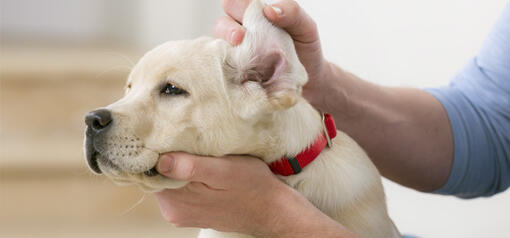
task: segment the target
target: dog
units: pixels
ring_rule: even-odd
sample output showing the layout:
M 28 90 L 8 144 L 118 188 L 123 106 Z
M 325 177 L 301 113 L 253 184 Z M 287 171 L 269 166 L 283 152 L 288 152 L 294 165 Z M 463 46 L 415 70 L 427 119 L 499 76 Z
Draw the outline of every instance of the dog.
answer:
M 167 42 L 144 55 L 129 74 L 124 98 L 108 106 L 91 112 L 85 118 L 87 126 L 84 147 L 87 162 L 92 171 L 98 174 L 102 173 L 118 184 L 138 184 L 144 191 L 153 192 L 168 188 L 180 188 L 188 182 L 173 180 L 159 175 L 154 168 L 161 153 L 172 151 L 182 151 L 199 155 L 216 156 L 240 154 L 258 157 L 271 166 L 285 161 L 281 158 L 294 158 L 287 160 L 294 173 L 288 176 L 279 175 L 280 179 L 301 193 L 318 208 L 327 215 L 363 237 L 401 237 L 388 215 L 380 174 L 361 147 L 347 135 L 340 131 L 325 129 L 325 119 L 301 95 L 301 90 L 309 78 L 297 55 L 291 38 L 287 33 L 271 24 L 263 15 L 263 4 L 258 0 L 253 0 L 246 10 L 243 21 L 246 31 L 243 43 L 235 47 L 222 40 L 204 37 L 193 40 Z M 295 157 L 314 144 L 319 137 L 331 145 L 318 151 L 318 156 L 305 167 L 296 166 Z M 200 238 L 225 237 L 250 237 L 242 234 L 218 232 L 210 229 L 203 229 L 200 234 Z M 333 140 L 331 133 L 338 134 Z

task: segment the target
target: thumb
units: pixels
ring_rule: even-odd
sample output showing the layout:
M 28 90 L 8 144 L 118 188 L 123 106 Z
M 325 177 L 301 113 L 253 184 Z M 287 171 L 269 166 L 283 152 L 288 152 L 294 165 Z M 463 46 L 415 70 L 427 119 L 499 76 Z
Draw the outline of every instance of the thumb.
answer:
M 282 0 L 278 2 L 264 7 L 264 13 L 266 17 L 274 24 L 279 27 L 284 29 L 290 34 L 294 41 L 305 43 L 312 43 L 318 41 L 319 37 L 316 24 L 312 18 L 303 10 L 295 0 Z
M 170 178 L 183 181 L 201 182 L 218 189 L 225 187 L 225 182 L 229 180 L 224 177 L 228 177 L 228 171 L 225 169 L 231 166 L 228 165 L 228 160 L 221 158 L 199 156 L 181 152 L 173 152 L 171 153 L 167 153 L 160 156 L 156 167 L 159 173 L 164 176 Z

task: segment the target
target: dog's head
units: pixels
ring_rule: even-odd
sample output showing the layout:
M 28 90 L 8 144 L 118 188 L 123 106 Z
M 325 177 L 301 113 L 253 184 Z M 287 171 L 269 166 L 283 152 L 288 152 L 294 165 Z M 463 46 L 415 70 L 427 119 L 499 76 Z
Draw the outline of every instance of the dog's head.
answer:
M 283 31 L 275 27 L 264 18 L 262 11 L 263 5 L 258 1 L 254 1 L 247 9 L 244 19 L 246 34 L 243 43 L 235 48 L 221 39 L 204 38 L 188 41 L 168 42 L 147 53 L 136 65 L 129 76 L 124 97 L 111 105 L 91 112 L 86 117 L 85 155 L 90 168 L 97 173 L 103 173 L 119 183 L 136 183 L 149 190 L 183 186 L 184 182 L 172 181 L 157 174 L 154 169 L 160 152 L 183 151 L 196 154 L 218 156 L 229 154 L 250 154 L 263 157 L 271 152 L 271 145 L 279 143 L 271 140 L 272 127 L 271 122 L 276 113 L 288 109 L 301 99 L 300 92 L 307 79 L 306 73 L 297 56 L 291 38 Z

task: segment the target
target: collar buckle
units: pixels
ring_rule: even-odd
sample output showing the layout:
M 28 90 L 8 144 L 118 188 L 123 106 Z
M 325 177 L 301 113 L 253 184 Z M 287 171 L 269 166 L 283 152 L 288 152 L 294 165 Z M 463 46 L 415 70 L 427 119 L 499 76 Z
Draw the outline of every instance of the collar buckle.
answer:
M 321 112 L 322 119 L 322 123 L 323 131 L 325 135 L 327 141 L 327 145 L 330 149 L 332 147 L 332 143 L 331 138 L 329 134 L 327 129 L 326 122 L 325 123 L 326 119 L 325 114 Z

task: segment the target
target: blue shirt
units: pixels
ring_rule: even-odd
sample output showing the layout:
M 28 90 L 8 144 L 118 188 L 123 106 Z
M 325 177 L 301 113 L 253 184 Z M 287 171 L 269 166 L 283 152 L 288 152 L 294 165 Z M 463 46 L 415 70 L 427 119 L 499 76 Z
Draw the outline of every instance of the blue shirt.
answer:
M 467 64 L 452 80 L 449 86 L 435 89 L 426 89 L 426 91 L 435 96 L 442 104 L 447 112 L 451 124 L 454 141 L 454 161 L 448 180 L 436 193 L 454 195 L 464 198 L 487 196 L 503 191 L 510 186 L 510 2 L 505 7 L 503 14 L 484 43 L 478 55 Z

